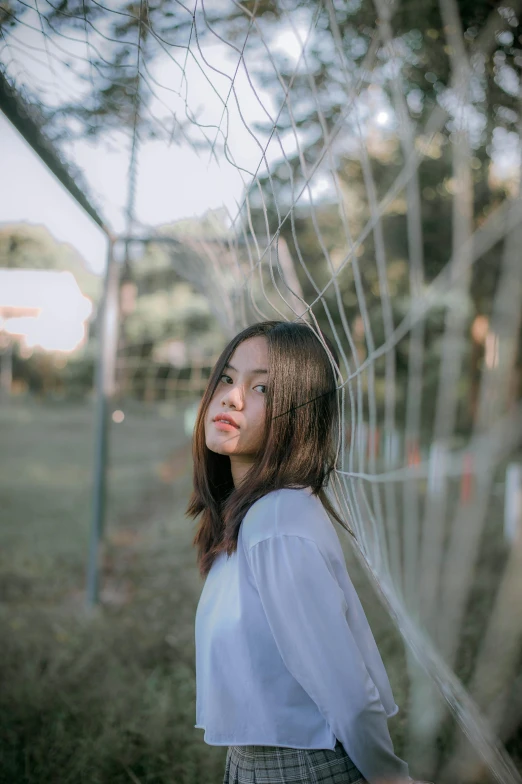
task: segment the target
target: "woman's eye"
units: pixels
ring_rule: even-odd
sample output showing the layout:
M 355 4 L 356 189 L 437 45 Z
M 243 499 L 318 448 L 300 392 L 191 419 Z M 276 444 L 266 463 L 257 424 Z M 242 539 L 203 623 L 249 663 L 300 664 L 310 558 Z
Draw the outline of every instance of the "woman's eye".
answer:
M 231 377 L 225 374 L 222 374 L 219 379 L 221 382 L 224 378 L 225 379 L 224 383 L 228 384 L 229 382 L 233 383 Z M 258 386 L 263 388 L 263 393 L 266 393 L 266 385 L 260 384 L 259 384 L 254 387 L 255 390 Z

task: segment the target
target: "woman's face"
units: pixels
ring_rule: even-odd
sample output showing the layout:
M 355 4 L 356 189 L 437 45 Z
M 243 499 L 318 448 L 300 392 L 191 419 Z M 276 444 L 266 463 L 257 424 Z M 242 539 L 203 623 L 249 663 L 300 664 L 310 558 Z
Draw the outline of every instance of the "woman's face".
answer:
M 259 336 L 244 341 L 237 346 L 224 369 L 205 416 L 205 435 L 207 448 L 219 454 L 230 456 L 232 472 L 235 484 L 254 462 L 259 452 L 265 423 L 266 383 L 268 367 L 268 345 L 265 337 Z M 232 418 L 236 426 L 224 425 L 215 418 L 226 414 Z

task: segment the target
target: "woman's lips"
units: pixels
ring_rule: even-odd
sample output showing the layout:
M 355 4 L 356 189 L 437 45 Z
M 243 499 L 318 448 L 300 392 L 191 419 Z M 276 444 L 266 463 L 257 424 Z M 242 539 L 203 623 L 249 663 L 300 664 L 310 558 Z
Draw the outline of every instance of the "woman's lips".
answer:
M 221 430 L 230 431 L 234 431 L 239 429 L 239 428 L 229 423 L 221 421 L 214 421 L 214 423 L 217 429 Z

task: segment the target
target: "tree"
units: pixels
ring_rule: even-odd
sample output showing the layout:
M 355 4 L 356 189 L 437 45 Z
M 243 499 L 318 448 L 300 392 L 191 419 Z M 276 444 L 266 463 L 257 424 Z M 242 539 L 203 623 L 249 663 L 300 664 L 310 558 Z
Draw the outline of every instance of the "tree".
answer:
M 91 299 L 95 305 L 99 302 L 101 291 L 101 279 L 87 270 L 79 254 L 70 244 L 57 242 L 45 227 L 26 224 L 5 224 L 0 227 L 0 267 L 11 269 L 67 271 L 73 274 L 83 294 Z M 21 353 L 18 343 L 10 341 L 12 352 L 12 378 L 25 383 L 32 391 L 45 394 L 54 390 L 67 388 L 69 393 L 83 393 L 92 386 L 94 361 L 91 349 L 87 345 L 80 351 L 66 357 L 42 350 L 32 351 L 28 355 Z
M 0 225 L 0 267 L 9 268 L 43 270 L 62 270 L 71 272 L 76 279 L 79 287 L 83 294 L 91 298 L 94 303 L 98 302 L 101 295 L 101 278 L 88 270 L 78 252 L 68 243 L 58 242 L 44 226 L 21 223 Z

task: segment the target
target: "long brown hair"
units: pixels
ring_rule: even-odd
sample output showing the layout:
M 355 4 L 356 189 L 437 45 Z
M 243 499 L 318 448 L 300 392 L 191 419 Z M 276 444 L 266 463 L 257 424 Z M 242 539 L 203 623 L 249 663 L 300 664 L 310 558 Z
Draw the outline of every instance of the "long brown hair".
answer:
M 201 576 L 206 577 L 218 553 L 226 552 L 229 556 L 236 551 L 240 525 L 246 513 L 254 502 L 269 492 L 286 487 L 312 488 L 313 494 L 318 496 L 327 512 L 348 531 L 353 533 L 332 507 L 324 492 L 335 463 L 334 435 L 338 420 L 336 378 L 327 353 L 317 336 L 305 322 L 265 321 L 250 325 L 233 338 L 223 350 L 214 367 L 198 409 L 193 436 L 193 492 L 185 514 L 194 518 L 202 514 L 193 543 L 198 549 L 197 562 Z M 258 460 L 249 470 L 238 487 L 234 488 L 229 457 L 210 451 L 206 445 L 204 421 L 208 407 L 227 363 L 238 345 L 245 340 L 264 335 L 268 345 L 268 365 L 265 426 Z M 337 367 L 338 354 L 328 338 L 319 331 Z

